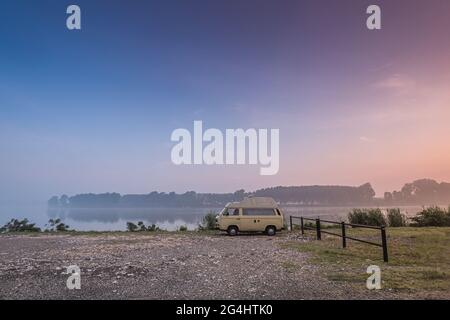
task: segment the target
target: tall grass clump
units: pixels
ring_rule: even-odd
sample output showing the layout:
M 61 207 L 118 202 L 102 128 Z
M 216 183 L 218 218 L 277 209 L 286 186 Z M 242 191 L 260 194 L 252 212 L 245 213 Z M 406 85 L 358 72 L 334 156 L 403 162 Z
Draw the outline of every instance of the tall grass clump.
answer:
M 348 219 L 350 223 L 354 224 L 358 224 L 374 226 L 386 226 L 386 219 L 382 212 L 380 208 L 375 209 L 353 209 L 348 215 Z
M 366 224 L 367 220 L 367 212 L 362 209 L 353 209 L 352 211 L 348 213 L 348 219 L 349 223 L 356 224 Z
M 430 226 L 439 227 L 450 226 L 450 208 L 447 210 L 441 208 L 437 206 L 430 206 L 432 207 L 423 208 L 416 216 L 411 219 L 414 221 L 413 226 L 422 227 L 426 227 Z
M 387 215 L 388 225 L 391 227 L 403 227 L 407 226 L 407 219 L 406 215 L 402 214 L 399 208 L 392 208 L 387 210 Z

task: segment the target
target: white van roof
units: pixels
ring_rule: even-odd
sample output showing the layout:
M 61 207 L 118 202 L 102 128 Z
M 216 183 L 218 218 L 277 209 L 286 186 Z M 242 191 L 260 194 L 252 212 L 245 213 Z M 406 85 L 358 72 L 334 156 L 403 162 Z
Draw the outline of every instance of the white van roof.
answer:
M 278 204 L 277 203 L 273 198 L 269 197 L 249 197 L 251 198 L 246 198 L 243 200 L 239 202 L 233 202 L 228 204 L 227 207 L 251 208 L 278 208 Z

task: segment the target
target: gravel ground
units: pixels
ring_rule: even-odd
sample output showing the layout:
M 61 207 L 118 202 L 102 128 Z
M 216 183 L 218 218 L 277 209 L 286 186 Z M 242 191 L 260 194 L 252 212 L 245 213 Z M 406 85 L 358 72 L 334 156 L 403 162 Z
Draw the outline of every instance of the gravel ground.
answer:
M 262 235 L 244 235 L 238 236 L 167 233 L 155 234 L 104 234 L 94 235 L 50 235 L 28 236 L 22 235 L 0 236 L 0 299 L 367 299 L 398 298 L 394 293 L 381 290 L 375 292 L 365 289 L 365 283 L 361 283 L 360 291 L 341 282 L 327 281 L 316 267 L 308 262 L 306 253 L 280 248 L 281 243 L 293 240 L 287 234 L 270 237 Z M 66 268 L 70 265 L 78 265 L 81 269 L 81 290 L 69 290 L 66 286 Z

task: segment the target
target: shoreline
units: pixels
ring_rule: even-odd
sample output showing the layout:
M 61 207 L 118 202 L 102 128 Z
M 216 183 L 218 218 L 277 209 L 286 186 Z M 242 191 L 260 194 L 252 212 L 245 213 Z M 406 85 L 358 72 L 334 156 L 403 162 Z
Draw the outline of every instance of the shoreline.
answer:
M 202 231 L 110 232 L 76 232 L 24 234 L 0 234 L 0 299 L 34 299 L 44 296 L 49 299 L 276 299 L 447 299 L 450 291 L 441 290 L 450 283 L 450 267 L 447 260 L 441 262 L 442 274 L 430 273 L 430 266 L 407 266 L 408 271 L 403 274 L 403 250 L 403 241 L 411 241 L 412 237 L 421 237 L 428 233 L 433 237 L 445 234 L 450 238 L 450 228 L 394 228 L 388 230 L 392 262 L 385 264 L 380 260 L 379 250 L 352 244 L 345 250 L 335 247 L 338 240 L 326 238 L 321 242 L 307 236 L 303 237 L 297 232 L 283 232 L 273 237 L 257 234 L 246 234 L 230 237 L 216 231 Z M 365 286 L 366 275 L 364 265 L 379 264 L 387 277 L 382 290 L 367 290 Z M 77 264 L 81 270 L 81 290 L 70 290 L 66 288 L 66 267 Z M 417 288 L 401 288 L 401 278 L 417 280 L 414 275 L 420 278 L 425 271 L 432 277 L 437 277 L 435 288 L 422 287 L 428 282 L 419 280 Z M 426 253 L 444 254 L 436 251 L 441 250 L 436 241 L 430 246 L 435 246 L 435 251 Z M 419 243 L 404 248 L 420 248 Z

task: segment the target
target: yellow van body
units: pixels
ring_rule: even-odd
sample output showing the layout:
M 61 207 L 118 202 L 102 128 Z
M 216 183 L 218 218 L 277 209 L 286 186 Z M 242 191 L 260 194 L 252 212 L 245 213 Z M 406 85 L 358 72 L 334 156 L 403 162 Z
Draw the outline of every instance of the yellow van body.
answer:
M 218 216 L 216 220 L 218 229 L 222 231 L 227 231 L 229 235 L 233 236 L 240 232 L 264 232 L 271 236 L 284 228 L 284 220 L 283 215 L 277 204 L 272 198 L 264 197 L 256 197 L 252 198 L 247 198 L 240 202 L 235 202 L 227 204 L 226 206 Z

